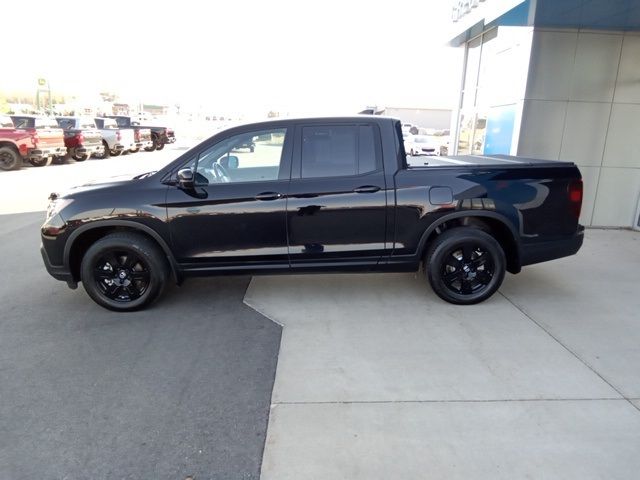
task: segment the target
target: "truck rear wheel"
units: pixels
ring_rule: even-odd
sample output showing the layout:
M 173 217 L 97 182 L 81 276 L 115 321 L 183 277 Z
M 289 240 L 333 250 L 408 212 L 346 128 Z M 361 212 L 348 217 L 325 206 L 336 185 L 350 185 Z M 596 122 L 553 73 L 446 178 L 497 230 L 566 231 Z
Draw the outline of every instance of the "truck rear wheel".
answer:
M 35 159 L 30 159 L 29 162 L 32 166 L 37 167 L 41 167 L 50 165 L 53 161 L 53 156 L 48 156 L 50 157 L 43 157 Z
M 97 154 L 99 153 L 94 154 L 94 157 L 100 159 L 105 159 L 109 157 L 110 155 L 110 151 L 107 143 L 103 139 L 103 142 L 102 142 L 104 150 L 102 154 Z
M 504 278 L 506 266 L 506 258 L 503 250 L 497 240 L 484 231 L 471 227 L 460 227 L 446 231 L 435 239 L 429 248 L 425 260 L 426 274 L 432 288 L 436 294 L 447 302 L 460 305 L 469 305 L 479 303 L 491 297 L 500 286 Z
M 156 143 L 156 147 L 155 147 L 157 151 L 163 150 L 163 149 L 165 145 L 163 142 L 158 139 Z
M 91 156 L 91 154 L 78 155 L 74 154 L 72 158 L 78 162 L 81 162 L 86 160 L 90 158 Z
M 15 149 L 8 146 L 0 147 L 0 169 L 7 171 L 16 169 L 20 168 L 22 160 L 19 154 Z

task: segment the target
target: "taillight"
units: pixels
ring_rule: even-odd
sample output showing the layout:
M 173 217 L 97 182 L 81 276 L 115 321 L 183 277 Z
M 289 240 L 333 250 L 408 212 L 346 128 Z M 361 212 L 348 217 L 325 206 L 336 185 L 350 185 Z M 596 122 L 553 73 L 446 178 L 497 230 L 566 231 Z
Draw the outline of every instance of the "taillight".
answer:
M 121 133 L 118 129 L 118 131 L 116 131 L 116 141 L 118 141 L 118 143 L 121 139 Z
M 39 138 L 37 132 L 35 132 L 31 134 L 31 139 L 34 147 L 38 147 L 37 146 L 39 142 Z
M 78 144 L 80 144 L 84 143 L 84 137 L 82 133 L 77 133 L 76 136 L 76 140 Z
M 569 183 L 568 190 L 569 199 L 571 212 L 577 218 L 581 217 L 580 216 L 583 197 L 583 183 L 581 179 L 579 180 L 574 180 Z
M 138 130 L 134 130 L 134 138 L 136 142 L 139 142 L 140 140 L 140 131 Z

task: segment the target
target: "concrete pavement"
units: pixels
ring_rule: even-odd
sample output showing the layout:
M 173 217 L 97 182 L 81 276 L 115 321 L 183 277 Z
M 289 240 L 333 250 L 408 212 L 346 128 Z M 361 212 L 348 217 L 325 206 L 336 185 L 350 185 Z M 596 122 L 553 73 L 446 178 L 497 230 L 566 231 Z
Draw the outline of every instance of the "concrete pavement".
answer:
M 636 478 L 640 465 L 640 371 L 637 367 L 640 353 L 640 233 L 589 230 L 583 251 L 574 257 L 527 268 L 518 276 L 508 276 L 499 294 L 479 306 L 461 307 L 445 304 L 430 291 L 421 275 L 412 274 L 276 277 L 253 277 L 244 302 L 284 326 L 262 471 L 262 479 L 290 479 L 561 478 L 565 479 Z

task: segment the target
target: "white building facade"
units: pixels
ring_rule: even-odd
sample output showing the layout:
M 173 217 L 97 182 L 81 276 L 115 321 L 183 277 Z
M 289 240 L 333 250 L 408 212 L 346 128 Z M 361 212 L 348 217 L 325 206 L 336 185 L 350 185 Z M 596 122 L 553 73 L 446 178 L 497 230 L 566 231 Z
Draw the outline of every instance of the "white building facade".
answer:
M 582 172 L 585 192 L 581 221 L 585 226 L 640 227 L 640 57 L 640 0 L 459 0 L 452 3 L 453 45 L 465 49 L 464 71 L 458 104 L 452 118 L 452 138 L 453 154 L 494 154 L 501 153 L 537 158 L 575 162 Z

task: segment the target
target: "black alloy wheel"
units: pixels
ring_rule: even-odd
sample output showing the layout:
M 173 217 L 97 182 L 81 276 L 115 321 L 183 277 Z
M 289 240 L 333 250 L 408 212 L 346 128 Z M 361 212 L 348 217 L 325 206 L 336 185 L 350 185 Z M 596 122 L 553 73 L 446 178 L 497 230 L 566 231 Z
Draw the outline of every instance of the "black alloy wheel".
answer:
M 7 171 L 17 169 L 21 166 L 22 159 L 16 150 L 8 146 L 0 147 L 0 170 L 4 170 Z
M 81 269 L 81 280 L 86 291 L 95 302 L 104 307 L 115 311 L 128 311 L 140 309 L 154 301 L 163 290 L 168 274 L 167 259 L 161 249 L 151 240 L 140 234 L 129 232 L 111 233 L 100 239 L 90 246 L 82 260 Z
M 120 302 L 130 302 L 139 298 L 143 295 L 149 286 L 150 278 L 149 268 L 145 261 L 132 251 L 124 250 L 109 250 L 98 259 L 93 273 L 96 284 L 103 295 L 112 300 Z
M 477 228 L 467 227 L 450 229 L 437 237 L 429 249 L 425 261 L 429 281 L 435 293 L 445 300 L 451 303 L 465 305 L 479 303 L 493 295 L 502 283 L 505 274 L 506 262 L 504 251 L 498 242 L 488 233 Z

